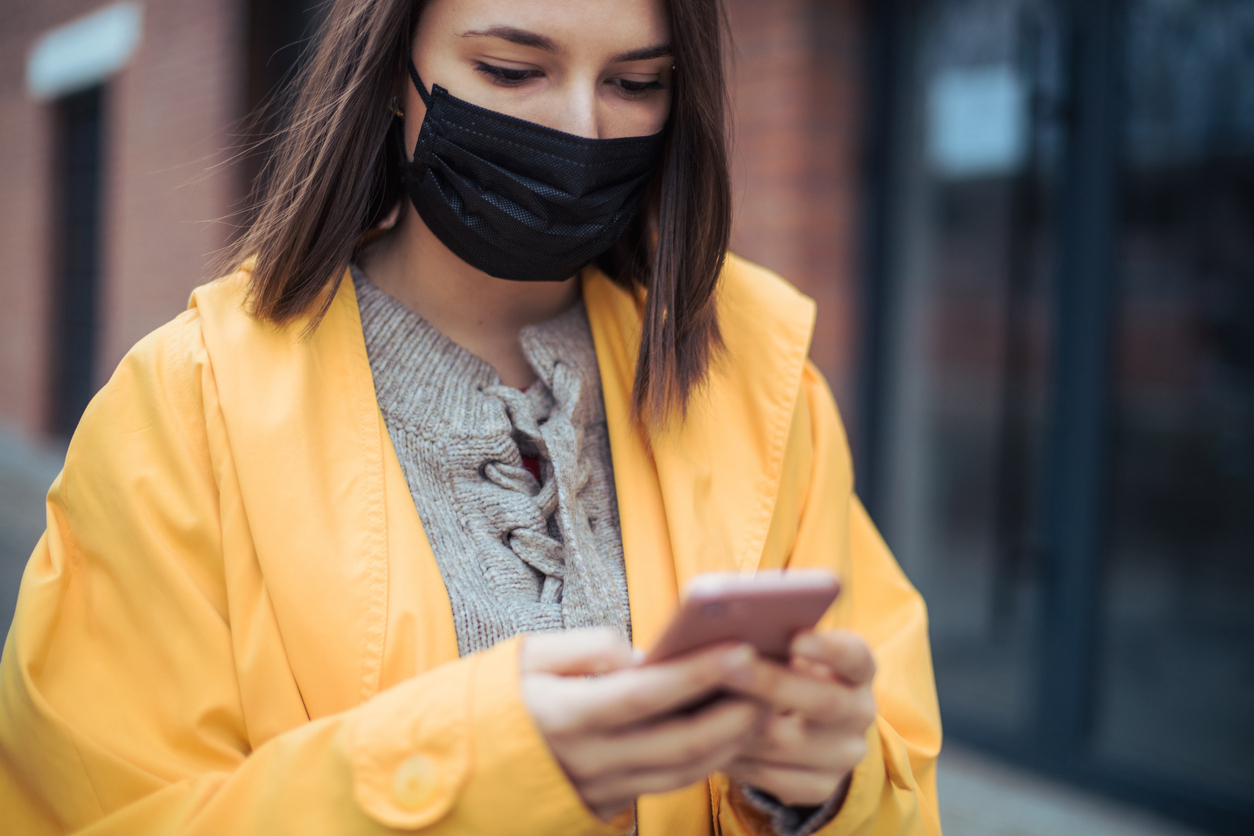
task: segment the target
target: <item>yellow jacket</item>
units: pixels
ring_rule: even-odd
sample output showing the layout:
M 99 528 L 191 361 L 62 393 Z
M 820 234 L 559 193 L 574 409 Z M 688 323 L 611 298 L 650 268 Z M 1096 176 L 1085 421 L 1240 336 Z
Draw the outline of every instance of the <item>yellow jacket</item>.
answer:
M 241 311 L 248 276 L 242 272 L 195 290 L 189 310 L 138 343 L 84 414 L 47 503 L 47 530 L 29 561 L 0 667 L 0 832 L 7 834 L 379 834 L 418 829 L 425 834 L 613 834 L 586 809 L 552 757 L 519 698 L 516 639 L 459 660 L 448 598 L 377 406 L 352 283 L 344 280 L 313 336 L 257 321 Z M 878 718 L 843 809 L 823 834 L 940 834 L 933 769 L 941 738 L 922 600 L 905 579 L 854 494 L 846 439 L 830 392 L 807 358 L 814 306 L 777 276 L 731 258 L 718 299 L 728 349 L 687 418 L 645 444 L 629 420 L 629 399 L 640 326 L 638 299 L 590 268 L 582 280 L 604 388 L 635 639 L 646 647 L 659 635 L 686 580 L 703 571 L 788 566 L 829 566 L 841 572 L 847 590 L 826 620 L 859 631 L 878 655 Z M 639 799 L 641 836 L 769 833 L 719 775 L 682 791 Z

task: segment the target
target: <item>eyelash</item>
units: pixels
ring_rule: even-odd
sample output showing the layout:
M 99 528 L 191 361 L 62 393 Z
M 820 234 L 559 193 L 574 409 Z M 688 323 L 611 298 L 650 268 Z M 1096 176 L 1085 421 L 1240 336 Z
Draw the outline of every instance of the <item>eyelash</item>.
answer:
M 489 77 L 494 84 L 509 87 L 519 86 L 531 78 L 540 75 L 539 71 L 533 70 L 525 70 L 502 67 L 479 62 L 476 66 L 477 71 Z
M 493 84 L 506 87 L 518 87 L 532 78 L 540 76 L 540 71 L 509 68 L 478 62 L 475 69 L 489 78 Z M 642 82 L 623 79 L 612 80 L 626 98 L 641 98 L 652 92 L 665 89 L 663 85 L 657 81 Z
M 615 79 L 614 81 L 623 95 L 629 98 L 641 98 L 652 92 L 666 89 L 659 81 L 642 82 L 623 79 Z

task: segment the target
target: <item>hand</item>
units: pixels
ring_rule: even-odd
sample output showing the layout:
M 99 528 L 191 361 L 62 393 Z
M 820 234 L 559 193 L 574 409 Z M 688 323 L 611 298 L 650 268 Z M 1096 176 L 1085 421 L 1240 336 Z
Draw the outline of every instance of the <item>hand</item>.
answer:
M 763 701 L 773 709 L 760 731 L 747 742 L 739 756 L 724 770 L 729 776 L 771 794 L 787 805 L 818 806 L 847 791 L 850 775 L 866 753 L 865 733 L 875 718 L 876 708 L 871 686 L 876 668 L 872 653 L 864 641 L 849 631 L 800 633 L 794 641 L 789 667 L 763 660 L 731 677 L 730 690 Z
M 722 645 L 663 663 L 640 666 L 629 644 L 610 629 L 592 629 L 526 636 L 521 653 L 521 686 L 524 701 L 551 750 L 584 801 L 604 821 L 629 808 L 638 795 L 679 789 L 725 769 L 738 755 L 744 743 L 765 715 L 765 707 L 751 699 L 725 698 L 690 714 L 675 711 L 725 687 L 730 677 L 748 671 L 755 661 L 751 648 Z

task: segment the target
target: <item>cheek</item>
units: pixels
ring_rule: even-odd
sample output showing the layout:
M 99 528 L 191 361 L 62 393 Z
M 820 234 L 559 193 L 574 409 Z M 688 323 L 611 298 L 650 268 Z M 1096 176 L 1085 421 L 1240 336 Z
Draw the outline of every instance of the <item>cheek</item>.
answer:
M 426 112 L 426 108 L 420 96 L 413 86 L 408 84 L 408 93 L 405 98 L 403 106 L 405 129 L 405 146 L 407 155 L 412 155 L 421 127 Z
M 669 94 L 664 96 L 659 96 L 646 102 L 632 102 L 618 104 L 612 108 L 612 116 L 608 124 L 609 130 L 604 134 L 604 138 L 615 138 L 652 135 L 662 130 L 671 116 L 671 98 Z
M 669 120 L 673 105 L 673 97 L 669 89 L 664 96 L 659 97 L 660 100 L 653 115 L 653 120 L 651 125 L 652 129 L 649 133 L 656 133 L 662 129 Z

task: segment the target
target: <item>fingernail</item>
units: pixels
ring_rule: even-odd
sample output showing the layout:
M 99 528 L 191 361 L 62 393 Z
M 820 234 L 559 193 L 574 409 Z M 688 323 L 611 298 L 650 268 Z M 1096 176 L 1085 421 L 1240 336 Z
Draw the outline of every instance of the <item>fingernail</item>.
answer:
M 813 635 L 802 635 L 795 640 L 793 649 L 796 654 L 807 656 L 815 656 L 820 654 L 822 650 L 820 642 Z
M 722 663 L 725 670 L 732 671 L 743 668 L 752 662 L 754 657 L 754 653 L 752 647 L 743 645 L 723 655 Z

